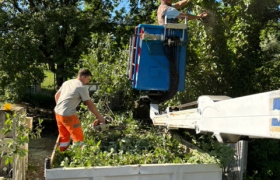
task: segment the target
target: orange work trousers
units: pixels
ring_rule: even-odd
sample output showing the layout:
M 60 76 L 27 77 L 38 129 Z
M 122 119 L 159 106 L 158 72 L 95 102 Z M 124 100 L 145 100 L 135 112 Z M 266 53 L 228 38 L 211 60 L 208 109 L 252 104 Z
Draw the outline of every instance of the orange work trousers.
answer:
M 55 113 L 57 123 L 59 134 L 59 143 L 60 151 L 64 151 L 69 147 L 70 141 L 70 137 L 71 135 L 74 144 L 78 144 L 81 146 L 82 146 L 84 137 L 80 122 L 80 121 L 77 115 L 67 116 L 62 116 Z

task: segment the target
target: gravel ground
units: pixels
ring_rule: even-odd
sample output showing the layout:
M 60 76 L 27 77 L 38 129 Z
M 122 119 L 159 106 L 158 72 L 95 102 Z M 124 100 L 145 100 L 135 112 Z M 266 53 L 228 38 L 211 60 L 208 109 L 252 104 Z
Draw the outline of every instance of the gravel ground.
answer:
M 29 143 L 28 158 L 28 169 L 26 175 L 26 180 L 44 180 L 44 166 L 45 160 L 47 157 L 51 157 L 58 135 L 58 132 L 55 119 L 54 118 L 52 111 L 39 110 L 41 111 L 36 110 L 35 112 L 29 112 L 28 116 L 33 117 L 34 117 L 33 129 L 35 125 L 36 127 L 36 121 L 40 118 L 44 120 L 43 122 L 43 126 L 44 128 L 41 134 L 41 138 L 37 139 L 30 139 Z
M 54 134 L 49 133 L 44 135 L 39 139 L 34 139 L 30 140 L 29 144 L 28 161 L 28 167 L 26 180 L 44 180 L 44 163 L 46 158 L 51 156 L 56 140 L 57 136 Z

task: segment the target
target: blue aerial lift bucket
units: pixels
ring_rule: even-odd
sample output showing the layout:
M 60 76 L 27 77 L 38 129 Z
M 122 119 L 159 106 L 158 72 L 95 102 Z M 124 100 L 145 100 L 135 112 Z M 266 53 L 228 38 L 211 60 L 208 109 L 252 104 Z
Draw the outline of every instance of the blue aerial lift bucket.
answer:
M 186 54 L 187 33 L 186 24 L 179 24 L 178 28 L 159 25 L 153 25 L 141 24 L 135 27 L 135 32 L 130 41 L 130 45 L 128 65 L 127 74 L 132 84 L 132 88 L 141 91 L 145 92 L 149 95 L 157 93 L 158 95 L 169 92 L 172 89 L 176 91 L 183 91 L 185 88 L 185 76 Z

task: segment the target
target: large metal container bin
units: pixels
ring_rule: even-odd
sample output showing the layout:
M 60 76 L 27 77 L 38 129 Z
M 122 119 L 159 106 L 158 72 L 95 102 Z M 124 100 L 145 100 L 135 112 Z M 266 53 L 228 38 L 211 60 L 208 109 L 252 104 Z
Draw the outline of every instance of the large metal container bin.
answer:
M 58 147 L 59 137 L 57 140 L 50 161 L 46 161 L 45 170 L 45 180 L 109 180 L 222 180 L 222 169 L 216 164 L 142 164 L 136 165 L 114 166 L 85 167 L 77 168 L 51 168 L 55 157 L 56 148 Z
M 222 180 L 222 171 L 218 165 L 214 164 L 153 164 L 151 165 L 132 165 L 112 167 L 102 167 L 80 168 L 67 168 L 47 169 L 45 175 L 45 180 L 97 180 Z

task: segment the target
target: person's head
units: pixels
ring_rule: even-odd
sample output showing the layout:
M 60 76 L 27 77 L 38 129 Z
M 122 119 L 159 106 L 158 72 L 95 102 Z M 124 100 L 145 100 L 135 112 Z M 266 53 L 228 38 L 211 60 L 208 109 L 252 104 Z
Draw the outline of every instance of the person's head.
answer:
M 161 0 L 161 3 L 164 4 L 171 5 L 173 0 Z
M 83 84 L 87 84 L 90 80 L 92 76 L 91 72 L 87 69 L 80 69 L 78 73 L 78 75 L 77 79 L 79 79 Z

